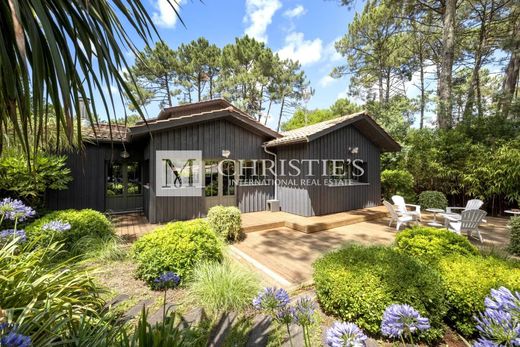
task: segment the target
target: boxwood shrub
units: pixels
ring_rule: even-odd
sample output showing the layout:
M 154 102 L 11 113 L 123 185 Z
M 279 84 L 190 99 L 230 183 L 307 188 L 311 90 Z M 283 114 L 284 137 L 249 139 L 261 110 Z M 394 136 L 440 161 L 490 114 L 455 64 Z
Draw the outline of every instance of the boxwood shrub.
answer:
M 239 238 L 240 234 L 241 226 L 241 214 L 239 208 L 233 207 L 215 206 L 210 209 L 207 216 L 207 219 L 210 225 L 218 234 L 223 236 L 226 239 L 230 241 L 235 241 Z
M 478 249 L 469 242 L 466 238 L 462 236 L 444 229 L 438 229 L 430 227 L 414 227 L 405 230 L 397 234 L 395 242 L 396 249 L 399 251 L 421 259 L 427 262 L 433 262 L 444 256 L 452 254 L 473 255 L 478 255 Z
M 182 281 L 189 278 L 196 263 L 203 261 L 221 261 L 223 257 L 222 248 L 222 242 L 205 220 L 199 219 L 189 221 L 169 223 L 138 239 L 134 244 L 131 252 L 132 256 L 137 262 L 136 277 L 145 281 L 153 287 L 153 280 L 166 271 L 172 271 L 180 275 Z
M 518 217 L 512 217 L 509 223 L 510 233 L 510 243 L 508 248 L 509 252 L 516 255 L 520 255 L 520 216 Z
M 55 211 L 45 215 L 32 223 L 26 227 L 26 232 L 29 239 L 33 240 L 38 239 L 38 244 L 47 243 L 52 239 L 54 241 L 63 241 L 64 245 L 64 250 L 71 251 L 75 249 L 75 245 L 81 238 L 97 238 L 105 240 L 115 237 L 114 229 L 112 224 L 105 215 L 97 211 L 91 209 L 75 210 L 71 209 L 67 210 Z M 44 231 L 42 228 L 45 224 L 55 220 L 69 223 L 71 226 L 70 230 L 61 232 Z
M 512 291 L 516 291 L 520 290 L 520 270 L 517 263 L 491 257 L 487 257 L 460 255 L 453 255 L 443 258 L 439 261 L 438 266 L 445 288 L 449 310 L 446 318 L 448 323 L 466 337 L 471 337 L 476 333 L 474 316 L 480 311 L 484 311 L 484 301 L 486 296 L 489 295 L 491 289 L 504 286 Z
M 367 332 L 373 335 L 379 335 L 382 316 L 386 307 L 393 303 L 409 304 L 419 311 L 422 315 L 429 318 L 433 328 L 420 338 L 431 341 L 441 338 L 443 334 L 442 323 L 446 310 L 445 300 L 441 278 L 435 270 L 423 263 L 416 261 L 411 257 L 392 248 L 379 246 L 367 247 L 356 245 L 349 245 L 339 250 L 328 254 L 317 260 L 314 264 L 314 278 L 318 300 L 325 313 L 331 314 L 345 321 L 354 322 Z
M 441 209 L 445 210 L 448 205 L 447 199 L 443 192 L 436 191 L 424 191 L 419 194 L 419 204 L 422 209 L 433 208 Z

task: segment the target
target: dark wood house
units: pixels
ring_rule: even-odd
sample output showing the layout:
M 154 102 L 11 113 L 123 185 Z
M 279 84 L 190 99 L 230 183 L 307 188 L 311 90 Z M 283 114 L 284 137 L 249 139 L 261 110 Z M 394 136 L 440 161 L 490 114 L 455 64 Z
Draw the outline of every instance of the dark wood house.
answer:
M 214 205 L 237 206 L 242 212 L 265 211 L 269 206 L 303 216 L 319 215 L 379 205 L 381 200 L 380 183 L 380 156 L 382 152 L 400 150 L 400 146 L 365 112 L 341 117 L 284 133 L 277 133 L 223 99 L 218 99 L 168 108 L 161 111 L 157 118 L 128 128 L 103 125 L 95 128 L 95 133 L 91 132 L 83 152 L 69 154 L 68 163 L 74 178 L 68 190 L 48 193 L 48 207 L 53 209 L 76 208 L 92 208 L 97 210 L 114 212 L 143 211 L 151 223 L 188 219 L 203 216 Z M 158 170 L 164 170 L 156 156 L 162 151 L 200 151 L 202 161 L 200 165 L 201 183 L 199 194 L 191 196 L 164 196 L 157 191 L 161 189 Z

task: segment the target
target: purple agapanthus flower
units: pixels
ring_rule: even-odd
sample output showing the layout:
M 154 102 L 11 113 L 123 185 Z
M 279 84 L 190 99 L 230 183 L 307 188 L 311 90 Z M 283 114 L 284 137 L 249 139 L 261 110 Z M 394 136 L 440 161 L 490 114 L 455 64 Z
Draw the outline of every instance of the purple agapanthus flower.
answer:
M 18 333 L 14 330 L 11 331 L 0 338 L 0 344 L 1 346 L 10 347 L 27 347 L 31 346 L 31 338 L 28 336 L 23 335 Z
M 25 205 L 22 201 L 15 199 L 8 198 L 4 198 L 0 203 L 0 214 L 2 217 L 2 219 L 6 219 L 14 221 L 24 221 L 29 218 L 33 217 L 35 215 L 35 211 L 30 207 Z
M 71 225 L 67 222 L 64 222 L 60 220 L 53 220 L 43 225 L 42 228 L 43 231 L 53 231 L 62 232 L 67 231 L 71 229 Z
M 332 347 L 360 347 L 365 346 L 366 341 L 367 337 L 363 332 L 356 324 L 352 323 L 339 322 L 335 322 L 326 332 L 326 342 L 327 346 Z
M 0 240 L 3 241 L 7 241 L 16 238 L 18 238 L 18 242 L 26 242 L 27 240 L 26 234 L 24 230 L 20 229 L 21 230 L 10 229 L 6 229 L 1 231 L 0 232 Z
M 421 316 L 418 311 L 409 305 L 405 304 L 394 304 L 387 307 L 383 315 L 381 326 L 381 333 L 385 336 L 393 338 L 399 337 L 408 336 L 417 331 L 427 331 L 430 327 L 429 319 Z
M 287 325 L 292 323 L 294 319 L 294 315 L 295 311 L 294 307 L 289 306 L 285 306 L 277 311 L 275 315 L 275 319 L 281 324 Z
M 271 313 L 275 315 L 278 310 L 283 308 L 287 306 L 290 301 L 288 293 L 282 288 L 268 287 L 259 292 L 257 296 L 253 301 L 253 306 L 258 310 L 267 310 Z
M 501 287 L 497 290 L 491 289 L 491 295 L 485 299 L 485 311 L 475 318 L 477 322 L 476 328 L 482 337 L 478 340 L 482 347 L 488 342 L 497 345 L 520 346 L 520 322 L 519 293 L 512 294 L 506 287 Z
M 175 273 L 170 271 L 162 274 L 157 278 L 154 281 L 154 287 L 157 289 L 163 290 L 175 288 L 180 282 L 180 277 Z
M 294 312 L 294 319 L 295 323 L 301 326 L 307 326 L 313 323 L 314 319 L 315 305 L 312 299 L 308 297 L 303 297 L 298 299 L 295 305 Z

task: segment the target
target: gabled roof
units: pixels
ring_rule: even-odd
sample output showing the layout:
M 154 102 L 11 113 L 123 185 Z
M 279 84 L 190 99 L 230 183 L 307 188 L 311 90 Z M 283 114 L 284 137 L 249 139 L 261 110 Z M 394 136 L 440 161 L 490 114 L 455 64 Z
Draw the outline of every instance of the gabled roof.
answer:
M 164 130 L 175 127 L 187 125 L 195 123 L 223 118 L 228 118 L 242 126 L 244 126 L 269 137 L 276 138 L 282 137 L 279 133 L 262 124 L 252 116 L 237 108 L 227 101 L 223 99 L 212 100 L 189 104 L 166 108 L 162 110 L 157 118 L 148 121 L 147 123 L 141 122 L 130 128 L 130 135 L 140 135 L 149 132 Z
M 304 127 L 281 133 L 283 137 L 267 142 L 267 147 L 272 147 L 310 142 L 311 141 L 348 125 L 352 125 L 384 152 L 400 151 L 401 147 L 383 128 L 378 125 L 366 111 L 362 111 L 354 114 L 339 117 Z

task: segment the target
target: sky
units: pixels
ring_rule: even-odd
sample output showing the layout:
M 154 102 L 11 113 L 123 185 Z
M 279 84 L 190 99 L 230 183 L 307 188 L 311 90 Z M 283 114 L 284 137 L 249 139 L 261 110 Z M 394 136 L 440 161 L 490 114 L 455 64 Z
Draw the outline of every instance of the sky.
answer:
M 360 11 L 364 1 L 357 1 L 353 10 L 340 6 L 338 1 L 330 0 L 224 0 L 181 0 L 178 10 L 185 25 L 181 23 L 166 0 L 142 0 L 152 17 L 162 39 L 173 48 L 202 36 L 221 47 L 246 34 L 266 43 L 271 49 L 282 57 L 300 61 L 315 93 L 305 106 L 310 109 L 330 107 L 339 97 L 345 97 L 348 86 L 348 78 L 332 79 L 329 75 L 333 67 L 343 63 L 343 59 L 334 48 L 334 43 L 346 33 L 348 24 L 352 19 L 356 9 Z M 155 117 L 161 109 L 157 103 L 147 106 L 146 112 L 149 117 Z M 124 106 L 116 100 L 115 111 L 118 117 L 124 117 Z M 111 93 L 118 99 L 116 87 L 107 85 L 102 92 Z M 129 63 L 133 63 L 133 56 L 129 50 L 127 56 Z M 135 38 L 137 47 L 141 49 L 144 45 Z M 272 118 L 268 124 L 273 127 L 276 120 Z M 101 110 L 101 118 L 106 118 Z

